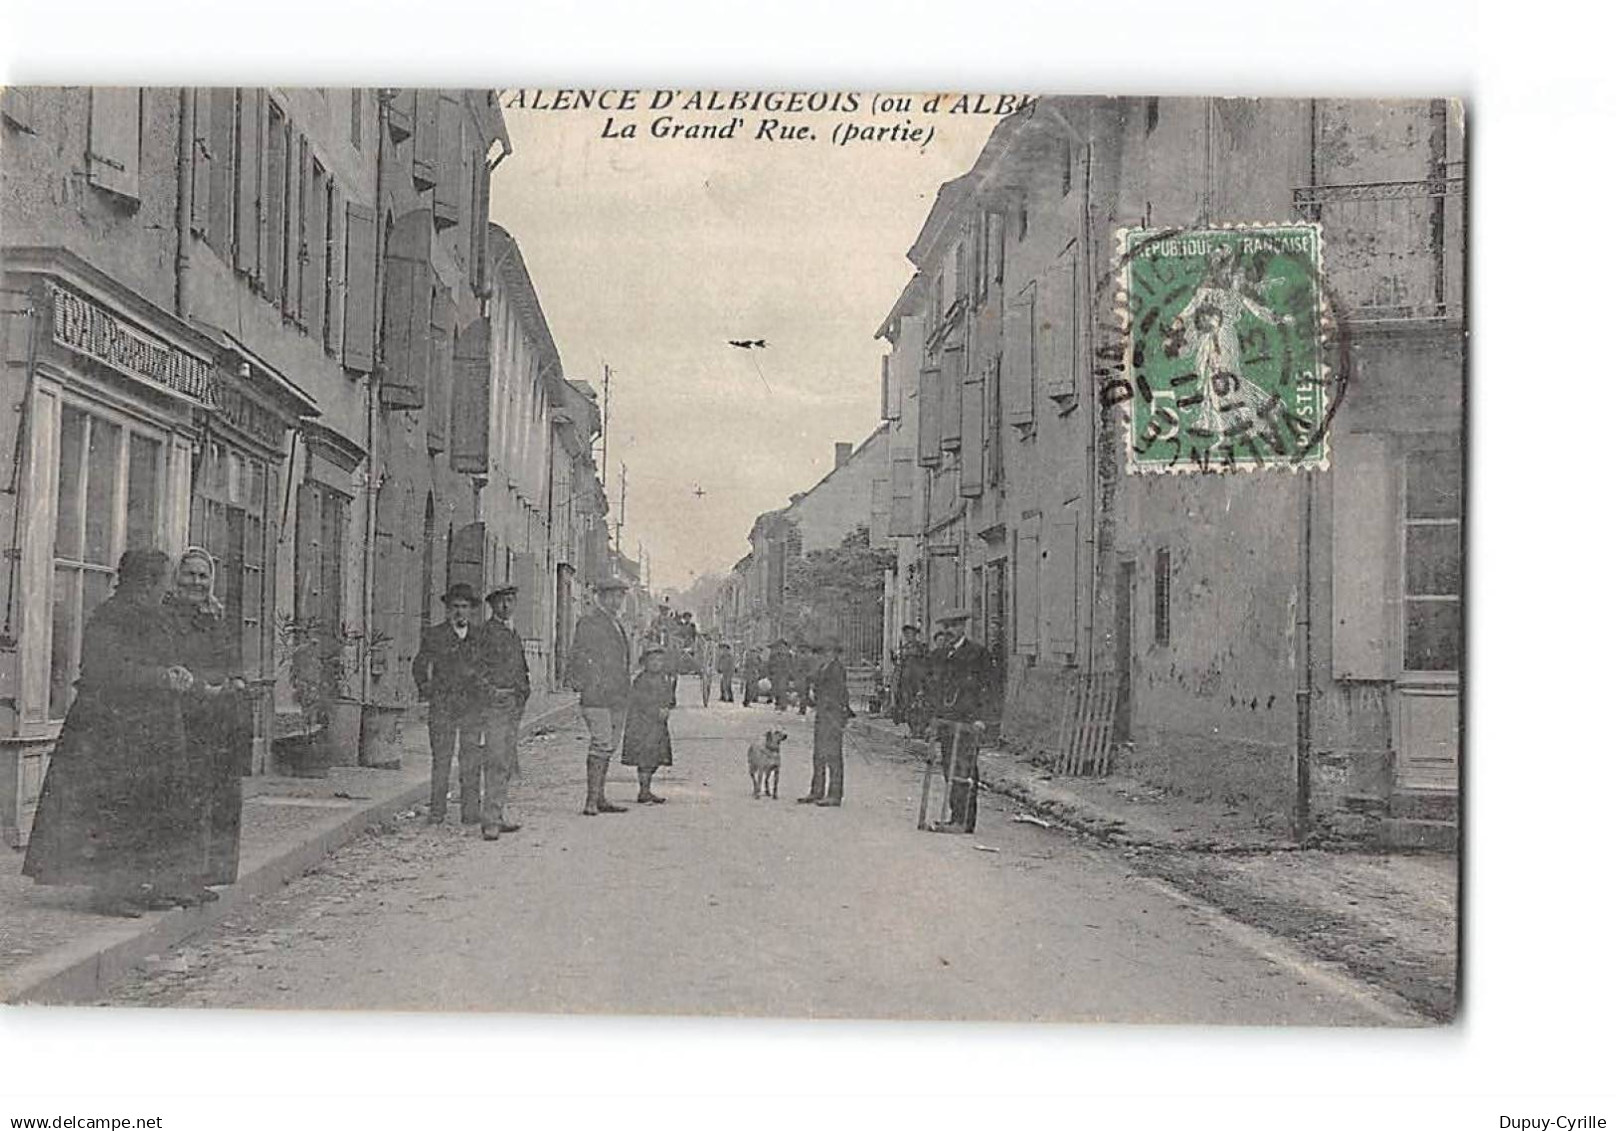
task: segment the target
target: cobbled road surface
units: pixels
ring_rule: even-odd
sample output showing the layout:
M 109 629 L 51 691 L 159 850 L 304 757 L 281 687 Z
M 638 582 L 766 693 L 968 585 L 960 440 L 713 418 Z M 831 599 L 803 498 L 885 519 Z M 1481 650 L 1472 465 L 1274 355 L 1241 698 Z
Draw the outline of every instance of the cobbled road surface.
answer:
M 665 806 L 634 805 L 632 771 L 615 766 L 609 792 L 629 813 L 583 818 L 584 730 L 576 722 L 524 744 L 510 811 L 524 829 L 489 843 L 454 824 L 436 827 L 407 814 L 353 842 L 288 887 L 148 964 L 102 1004 L 303 1009 L 513 1010 L 552 1013 L 707 1014 L 796 1017 L 1342 1025 L 1419 1023 L 1393 1000 L 1126 867 L 1125 860 L 1062 832 L 1014 821 L 1015 807 L 985 794 L 975 835 L 947 836 L 916 831 L 921 764 L 849 732 L 846 805 L 838 810 L 797 805 L 810 773 L 811 717 L 727 704 L 701 708 L 694 680 L 684 680 L 672 720 L 676 764 L 656 778 Z M 746 745 L 772 725 L 788 731 L 779 801 L 753 799 L 745 762 Z

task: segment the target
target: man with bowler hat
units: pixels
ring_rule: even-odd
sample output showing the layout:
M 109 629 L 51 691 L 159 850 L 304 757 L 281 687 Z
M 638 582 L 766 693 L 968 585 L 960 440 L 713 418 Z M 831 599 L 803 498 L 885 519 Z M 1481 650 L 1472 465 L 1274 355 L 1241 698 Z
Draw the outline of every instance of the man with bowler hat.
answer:
M 457 581 L 441 596 L 448 613 L 444 621 L 424 629 L 418 653 L 412 663 L 412 675 L 420 696 L 429 702 L 428 723 L 432 759 L 429 822 L 442 823 L 446 816 L 450 769 L 458 745 L 460 769 L 460 803 L 462 824 L 481 824 L 480 785 L 481 738 L 488 687 L 483 671 L 479 628 L 470 621 L 479 597 L 470 585 Z
M 844 730 L 851 714 L 845 668 L 841 660 L 840 640 L 830 639 L 811 651 L 816 654 L 822 653 L 822 661 L 812 675 L 815 689 L 814 741 L 812 759 L 813 770 L 809 793 L 798 800 L 800 804 L 814 804 L 821 807 L 838 807 L 842 804 L 844 779 Z M 805 658 L 805 666 L 812 661 Z
M 630 687 L 630 638 L 618 615 L 629 583 L 610 575 L 596 583 L 596 607 L 580 619 L 576 627 L 568 667 L 567 684 L 580 693 L 580 707 L 590 736 L 587 757 L 585 815 L 626 812 L 623 807 L 610 803 L 603 794 L 611 758 L 621 742 L 626 719 Z
M 482 665 L 489 688 L 483 763 L 482 835 L 485 840 L 497 840 L 501 833 L 517 832 L 521 826 L 506 819 L 505 808 L 509 780 L 516 768 L 518 731 L 522 714 L 531 690 L 529 673 L 521 637 L 511 622 L 518 586 L 506 585 L 492 590 L 486 597 L 491 615 L 482 630 Z

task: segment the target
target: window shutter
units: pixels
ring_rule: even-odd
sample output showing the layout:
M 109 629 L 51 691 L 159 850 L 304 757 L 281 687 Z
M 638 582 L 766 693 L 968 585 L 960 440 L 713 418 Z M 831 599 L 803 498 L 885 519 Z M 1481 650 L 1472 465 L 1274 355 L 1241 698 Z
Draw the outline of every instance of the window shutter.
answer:
M 211 147 L 208 228 L 209 241 L 223 260 L 230 263 L 233 253 L 236 173 L 238 140 L 237 136 L 238 92 L 232 88 L 211 90 L 212 121 L 208 135 Z
M 967 497 L 980 497 L 983 493 L 984 477 L 985 402 L 984 398 L 985 384 L 982 376 L 979 372 L 964 382 L 962 394 L 962 433 L 960 463 L 960 495 Z
M 460 223 L 461 193 L 461 173 L 464 165 L 461 133 L 462 127 L 462 113 L 460 104 L 446 94 L 439 98 L 437 111 L 436 164 L 437 178 L 433 195 L 434 223 L 440 230 Z
M 882 416 L 884 420 L 893 421 L 900 420 L 902 415 L 901 390 L 893 372 L 893 354 L 886 354 L 881 358 L 881 376 Z
M 258 88 L 244 88 L 241 92 L 239 154 L 235 198 L 235 265 L 240 270 L 256 280 L 260 270 L 260 245 L 261 237 L 259 209 L 261 175 L 262 93 Z
M 942 363 L 941 390 L 942 405 L 940 431 L 940 444 L 942 449 L 948 451 L 958 451 L 961 445 L 963 391 L 965 352 L 962 347 L 953 347 L 944 351 Z
M 1016 534 L 1013 599 L 1015 607 L 1015 641 L 1017 654 L 1036 655 L 1038 651 L 1038 639 L 1040 616 L 1040 578 L 1039 541 L 1040 516 L 1023 517 Z
M 452 351 L 453 333 L 453 318 L 448 288 L 436 287 L 433 294 L 430 330 L 431 363 L 426 392 L 427 407 L 426 420 L 427 445 L 429 452 L 440 452 L 445 449 L 450 423 L 452 392 L 455 384 Z
M 343 345 L 343 318 L 345 298 L 344 284 L 345 274 L 344 256 L 345 232 L 343 221 L 345 213 L 344 201 L 332 185 L 327 196 L 327 229 L 325 241 L 326 259 L 323 301 L 325 325 L 324 344 L 327 352 L 333 356 L 340 356 Z
M 940 435 L 942 407 L 941 385 L 942 379 L 941 371 L 934 367 L 921 370 L 919 385 L 919 406 L 920 410 L 918 462 L 923 466 L 935 466 L 941 463 Z
M 90 139 L 88 151 L 88 177 L 92 185 L 134 200 L 139 200 L 140 108 L 141 91 L 137 88 L 117 87 L 96 87 L 90 92 Z
M 1009 305 L 1006 310 L 1001 382 L 1006 422 L 1013 426 L 1021 427 L 1033 424 L 1032 321 L 1033 306 L 1030 298 L 1026 301 Z
M 486 527 L 482 521 L 454 528 L 451 536 L 448 566 L 448 582 L 451 586 L 461 581 L 481 592 L 484 580 L 484 563 L 486 544 Z
M 518 552 L 512 555 L 513 559 L 511 582 L 519 586 L 513 614 L 513 625 L 517 633 L 526 640 L 537 637 L 539 593 L 536 587 L 536 556 L 530 553 Z
M 191 189 L 192 193 L 190 224 L 193 233 L 205 239 L 209 236 L 210 202 L 213 181 L 212 168 L 215 155 L 213 104 L 216 96 L 224 93 L 207 88 L 195 88 L 193 92 Z
M 1398 524 L 1396 483 L 1388 441 L 1381 435 L 1340 431 L 1330 437 L 1331 480 L 1333 484 L 1331 532 L 1332 580 L 1332 673 L 1337 679 L 1384 680 L 1396 677 L 1398 661 L 1400 580 L 1393 571 L 1400 558 L 1395 541 Z
M 1059 257 L 1046 275 L 1037 297 L 1037 355 L 1035 366 L 1044 395 L 1054 400 L 1065 400 L 1075 396 L 1075 256 L 1069 252 Z
M 917 518 L 915 502 L 915 465 L 913 457 L 906 454 L 894 458 L 891 465 L 891 486 L 890 535 L 895 536 L 917 536 L 920 532 L 920 524 Z
M 1005 217 L 1003 213 L 990 212 L 987 221 L 987 241 L 988 271 L 991 282 L 1002 284 L 1004 276 L 1005 232 Z
M 265 140 L 265 158 L 262 227 L 264 244 L 263 263 L 263 290 L 270 302 L 279 303 L 285 268 L 286 246 L 286 170 L 288 155 L 288 133 L 284 117 L 272 104 L 268 110 Z
M 369 373 L 374 367 L 374 333 L 376 313 L 375 276 L 377 246 L 376 215 L 374 209 L 350 202 L 346 209 L 346 232 L 344 261 L 345 293 L 343 320 L 342 359 L 346 368 Z
M 425 407 L 425 394 L 431 361 L 431 335 L 423 330 L 431 325 L 434 275 L 430 262 L 430 217 L 424 210 L 418 210 L 403 219 L 389 234 L 385 266 L 382 337 L 385 370 L 381 394 L 385 408 L 415 409 Z
M 317 484 L 305 481 L 298 486 L 297 497 L 294 574 L 294 616 L 306 628 L 321 615 L 321 491 Z
M 1047 557 L 1043 557 L 1041 601 L 1046 638 L 1053 653 L 1072 653 L 1075 649 L 1076 559 L 1077 514 L 1075 505 L 1068 504 L 1053 517 L 1047 548 Z
M 480 153 L 474 156 L 472 172 L 473 214 L 470 236 L 471 244 L 472 278 L 474 290 L 481 295 L 487 295 L 489 287 L 487 255 L 487 244 L 490 172 Z
M 479 319 L 460 336 L 454 363 L 453 410 L 450 457 L 452 470 L 457 472 L 486 473 L 488 467 L 489 415 L 489 327 L 486 319 Z
M 436 156 L 439 144 L 439 136 L 437 124 L 439 94 L 436 89 L 415 90 L 415 106 L 411 172 L 417 191 L 424 191 L 435 186 L 437 182 Z
M 304 187 L 307 179 L 308 157 L 306 140 L 289 133 L 287 153 L 285 265 L 282 304 L 283 313 L 297 322 L 301 323 L 301 280 L 306 254 L 305 236 Z
M 311 167 L 306 205 L 307 220 L 302 280 L 301 310 L 312 339 L 323 343 L 325 331 L 325 311 L 327 203 L 327 175 Z

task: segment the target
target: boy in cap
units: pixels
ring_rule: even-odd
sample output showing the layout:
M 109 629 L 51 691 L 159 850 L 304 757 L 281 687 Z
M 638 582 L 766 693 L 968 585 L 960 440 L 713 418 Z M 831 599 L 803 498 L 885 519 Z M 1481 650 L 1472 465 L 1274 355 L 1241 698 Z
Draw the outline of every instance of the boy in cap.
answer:
M 412 664 L 412 675 L 420 696 L 429 702 L 428 723 L 432 760 L 429 822 L 442 823 L 446 817 L 450 769 L 458 745 L 460 768 L 460 799 L 462 824 L 481 823 L 480 786 L 481 734 L 488 687 L 483 672 L 479 629 L 470 620 L 479 597 L 470 585 L 457 581 L 441 596 L 448 612 L 445 620 L 423 630 L 420 648 Z
M 509 780 L 516 768 L 516 745 L 521 716 L 532 689 L 521 637 L 514 628 L 512 617 L 518 588 L 511 584 L 492 590 L 486 597 L 491 613 L 481 632 L 483 669 L 489 688 L 483 761 L 482 838 L 496 841 L 502 833 L 517 832 L 521 826 L 506 819 L 504 810 Z

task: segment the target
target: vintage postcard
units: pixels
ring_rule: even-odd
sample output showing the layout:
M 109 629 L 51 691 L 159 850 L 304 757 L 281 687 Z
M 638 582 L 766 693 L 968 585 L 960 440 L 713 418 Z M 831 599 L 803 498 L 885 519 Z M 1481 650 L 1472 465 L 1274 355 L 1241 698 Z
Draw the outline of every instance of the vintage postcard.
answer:
M 0 655 L 0 999 L 158 1006 L 1325 1026 L 1429 1026 L 1456 1016 L 1465 634 L 1466 141 L 1463 104 L 1429 99 L 1123 97 L 881 91 L 8 87 L 0 96 L 0 328 L 4 352 L 4 605 Z

